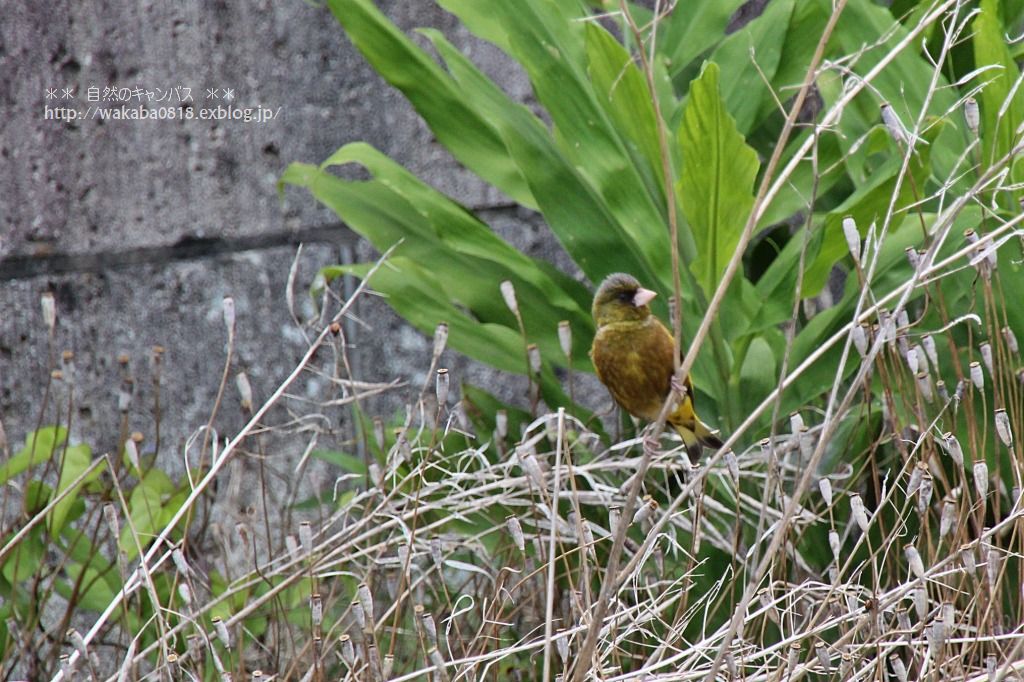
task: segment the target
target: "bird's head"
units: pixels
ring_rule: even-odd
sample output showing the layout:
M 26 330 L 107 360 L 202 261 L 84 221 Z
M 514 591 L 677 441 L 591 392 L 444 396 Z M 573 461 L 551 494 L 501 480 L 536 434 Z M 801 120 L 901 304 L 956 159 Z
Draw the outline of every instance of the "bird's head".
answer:
M 656 292 L 643 288 L 635 278 L 628 274 L 616 273 L 605 278 L 595 294 L 592 310 L 593 317 L 599 327 L 612 323 L 628 321 L 642 321 L 652 314 L 647 304 L 656 296 Z

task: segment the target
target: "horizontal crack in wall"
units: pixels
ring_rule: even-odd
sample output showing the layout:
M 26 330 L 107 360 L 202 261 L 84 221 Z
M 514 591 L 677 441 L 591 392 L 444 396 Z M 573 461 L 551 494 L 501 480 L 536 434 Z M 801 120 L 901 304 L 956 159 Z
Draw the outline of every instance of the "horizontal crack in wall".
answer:
M 184 237 L 173 245 L 145 247 L 113 252 L 72 254 L 16 255 L 0 259 L 0 281 L 72 273 L 95 272 L 147 264 L 204 258 L 247 251 L 268 249 L 316 242 L 354 246 L 360 237 L 342 224 L 337 223 L 301 229 L 234 237 Z

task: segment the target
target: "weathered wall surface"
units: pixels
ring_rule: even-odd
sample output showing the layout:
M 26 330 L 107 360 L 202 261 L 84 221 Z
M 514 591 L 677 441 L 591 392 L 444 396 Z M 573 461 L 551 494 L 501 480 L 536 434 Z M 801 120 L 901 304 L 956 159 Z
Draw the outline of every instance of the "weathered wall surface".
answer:
M 319 162 L 347 141 L 366 140 L 468 206 L 485 212 L 504 234 L 536 253 L 559 255 L 535 218 L 505 208 L 501 197 L 452 161 L 401 96 L 386 85 L 351 47 L 328 10 L 303 2 L 182 2 L 100 0 L 48 3 L 19 0 L 6 4 L 0 32 L 0 286 L 0 412 L 12 449 L 40 422 L 67 421 L 68 387 L 59 385 L 44 409 L 43 400 L 54 353 L 74 351 L 75 375 L 70 415 L 73 435 L 104 452 L 118 447 L 117 395 L 122 375 L 116 356 L 127 353 L 135 383 L 128 428 L 143 432 L 152 448 L 157 422 L 149 357 L 154 344 L 166 348 L 159 391 L 161 455 L 177 459 L 187 438 L 208 419 L 223 368 L 226 339 L 221 314 L 223 296 L 234 297 L 238 313 L 238 347 L 232 371 L 246 370 L 260 399 L 274 389 L 307 348 L 285 302 L 285 287 L 297 241 L 305 242 L 295 287 L 299 316 L 313 314 L 304 293 L 318 267 L 344 259 L 373 257 L 371 251 L 306 194 L 290 190 L 282 204 L 274 185 L 289 161 Z M 429 341 L 402 325 L 380 301 L 366 300 L 357 312 L 366 325 L 352 325 L 356 375 L 375 382 L 401 378 L 420 383 L 429 361 Z M 528 96 L 528 82 L 494 49 L 473 40 L 450 16 L 428 3 L 382 2 L 380 7 L 406 31 L 418 26 L 438 26 L 518 98 Z M 193 109 L 262 107 L 275 113 L 274 120 L 61 120 L 63 107 L 85 114 L 92 107 L 120 108 L 104 99 L 108 88 L 129 89 L 127 108 L 180 107 L 187 87 Z M 215 426 L 230 435 L 243 420 L 232 381 Z M 52 345 L 43 323 L 38 298 L 48 290 L 56 296 L 59 321 Z M 448 357 L 456 373 L 486 376 L 485 370 Z M 399 393 L 380 406 L 390 411 L 408 398 Z M 296 391 L 323 392 L 324 385 L 305 381 Z M 97 88 L 100 102 L 88 102 L 90 88 Z

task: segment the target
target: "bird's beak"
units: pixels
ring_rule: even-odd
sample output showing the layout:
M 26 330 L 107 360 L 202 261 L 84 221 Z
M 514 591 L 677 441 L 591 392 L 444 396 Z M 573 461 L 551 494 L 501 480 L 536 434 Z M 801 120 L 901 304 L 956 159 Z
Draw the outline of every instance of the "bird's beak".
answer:
M 633 298 L 633 305 L 638 308 L 646 305 L 657 296 L 657 292 L 643 288 L 639 288 Z

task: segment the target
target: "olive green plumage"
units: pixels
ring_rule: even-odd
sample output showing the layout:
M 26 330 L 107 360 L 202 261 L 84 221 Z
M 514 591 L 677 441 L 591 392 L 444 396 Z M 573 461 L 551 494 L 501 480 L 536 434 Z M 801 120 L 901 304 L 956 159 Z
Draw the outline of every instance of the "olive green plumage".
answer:
M 599 287 L 594 299 L 592 311 L 597 328 L 590 354 L 598 376 L 620 406 L 635 417 L 649 421 L 657 419 L 671 389 L 674 345 L 671 333 L 650 310 L 648 303 L 657 294 L 642 287 L 634 277 L 622 272 L 607 277 Z M 723 442 L 695 414 L 691 384 L 688 376 L 685 382 L 687 394 L 666 418 L 682 438 L 692 461 L 698 459 L 702 448 L 720 448 Z

